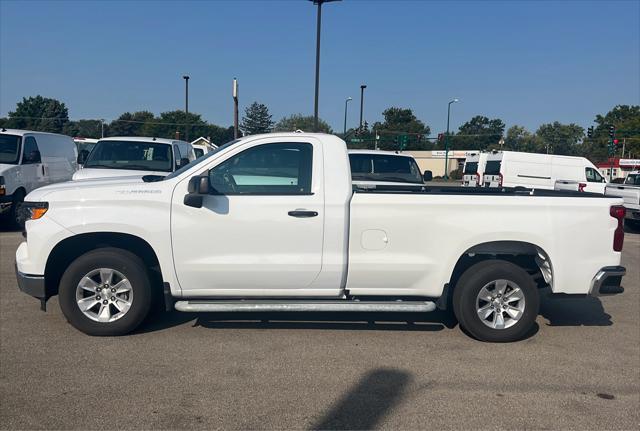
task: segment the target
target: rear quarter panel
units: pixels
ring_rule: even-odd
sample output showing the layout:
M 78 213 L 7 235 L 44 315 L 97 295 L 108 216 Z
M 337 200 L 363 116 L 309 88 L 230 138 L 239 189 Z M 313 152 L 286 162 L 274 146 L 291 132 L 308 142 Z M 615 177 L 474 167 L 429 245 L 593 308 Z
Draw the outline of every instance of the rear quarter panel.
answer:
M 550 259 L 553 273 L 552 288 L 554 292 L 575 293 L 587 293 L 592 279 L 598 270 L 604 266 L 620 264 L 620 254 L 612 251 L 613 233 L 618 223 L 609 214 L 609 205 L 622 203 L 619 199 L 538 197 L 527 196 L 430 195 L 356 193 L 351 202 L 349 265 L 347 287 L 353 295 L 420 295 L 438 297 L 449 280 L 458 259 L 473 246 L 494 241 L 520 241 L 530 243 L 542 249 Z

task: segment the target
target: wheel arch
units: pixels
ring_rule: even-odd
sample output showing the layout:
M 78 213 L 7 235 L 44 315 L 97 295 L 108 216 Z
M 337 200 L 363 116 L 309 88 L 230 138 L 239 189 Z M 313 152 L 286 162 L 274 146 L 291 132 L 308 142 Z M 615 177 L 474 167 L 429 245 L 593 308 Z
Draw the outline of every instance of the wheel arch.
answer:
M 149 243 L 140 237 L 130 234 L 115 232 L 96 232 L 75 235 L 65 239 L 56 244 L 48 256 L 45 268 L 45 286 L 49 296 L 57 294 L 60 281 L 64 272 L 71 263 L 80 256 L 92 250 L 108 247 L 120 248 L 131 252 L 140 257 L 149 271 L 152 286 L 162 286 L 163 279 L 157 255 Z
M 553 287 L 553 268 L 551 260 L 548 253 L 541 247 L 537 245 L 526 241 L 509 240 L 507 241 L 493 241 L 481 243 L 468 248 L 458 259 L 450 276 L 446 288 L 452 293 L 459 278 L 470 267 L 477 263 L 487 260 L 497 259 L 509 261 L 529 272 L 537 281 L 539 287 L 549 286 Z

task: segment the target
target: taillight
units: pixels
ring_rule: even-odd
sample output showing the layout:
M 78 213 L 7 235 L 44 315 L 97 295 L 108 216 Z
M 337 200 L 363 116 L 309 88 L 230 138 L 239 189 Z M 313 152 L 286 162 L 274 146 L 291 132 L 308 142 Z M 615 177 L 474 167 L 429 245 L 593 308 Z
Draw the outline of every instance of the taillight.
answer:
M 478 186 L 481 185 L 481 178 L 480 174 L 476 172 L 476 183 Z
M 580 192 L 584 192 L 584 190 L 587 185 L 588 184 L 583 183 L 579 183 L 578 186 L 578 191 Z
M 623 206 L 615 205 L 610 207 L 610 215 L 617 220 L 618 224 L 614 233 L 613 250 L 618 252 L 622 251 L 623 247 L 624 235 L 624 226 L 623 228 L 625 214 L 626 210 Z
M 499 185 L 497 186 L 502 187 L 503 183 L 503 175 L 500 173 L 498 173 L 499 179 Z

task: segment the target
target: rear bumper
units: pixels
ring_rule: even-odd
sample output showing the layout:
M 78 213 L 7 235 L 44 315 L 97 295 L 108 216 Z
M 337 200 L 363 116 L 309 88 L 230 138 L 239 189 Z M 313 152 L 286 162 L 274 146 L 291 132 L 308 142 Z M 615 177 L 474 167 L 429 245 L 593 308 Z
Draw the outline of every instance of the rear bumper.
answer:
M 18 269 L 17 265 L 15 265 L 15 269 L 18 286 L 21 291 L 31 296 L 35 297 L 39 299 L 44 300 L 48 299 L 45 284 L 45 280 L 44 276 L 29 275 L 21 273 Z
M 626 274 L 626 269 L 621 266 L 607 266 L 598 271 L 592 280 L 589 292 L 589 294 L 593 296 L 610 295 L 622 293 L 624 290 L 621 286 L 622 277 Z

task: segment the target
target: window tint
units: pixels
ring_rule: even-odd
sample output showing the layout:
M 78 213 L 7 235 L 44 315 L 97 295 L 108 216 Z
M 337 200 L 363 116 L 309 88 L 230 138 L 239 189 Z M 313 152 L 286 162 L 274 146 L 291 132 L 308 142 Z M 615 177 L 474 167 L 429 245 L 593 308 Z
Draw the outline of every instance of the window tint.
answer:
M 500 172 L 501 165 L 501 161 L 499 160 L 494 160 L 492 161 L 487 161 L 484 173 L 486 175 L 498 175 Z
M 229 195 L 244 194 L 280 195 L 301 194 L 309 194 L 311 190 L 312 160 L 313 148 L 311 144 L 303 143 L 286 143 L 281 144 L 265 144 L 248 149 L 232 157 L 209 171 L 211 183 L 217 194 L 225 194 Z
M 17 164 L 19 159 L 20 145 L 21 137 L 16 135 L 0 134 L 0 163 Z
M 640 174 L 629 174 L 626 179 L 625 182 L 625 184 L 636 185 L 640 185 Z
M 478 162 L 467 162 L 465 165 L 463 174 L 468 175 L 475 175 L 478 171 Z
M 413 158 L 405 156 L 386 154 L 367 154 L 351 153 L 349 158 L 353 180 L 368 181 L 402 182 L 423 183 L 422 177 L 416 162 Z
M 34 137 L 30 136 L 24 138 L 24 143 L 23 156 L 22 160 L 23 164 L 27 164 L 40 163 L 41 159 L 37 143 Z
M 587 182 L 603 182 L 603 178 L 598 171 L 592 168 L 588 167 L 585 170 L 586 178 Z
M 127 169 L 136 170 L 163 171 L 171 172 L 173 163 L 171 145 L 158 143 L 137 141 L 99 141 L 91 152 L 86 161 L 84 167 L 89 168 Z

